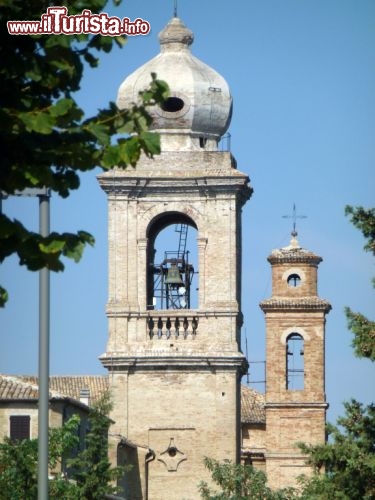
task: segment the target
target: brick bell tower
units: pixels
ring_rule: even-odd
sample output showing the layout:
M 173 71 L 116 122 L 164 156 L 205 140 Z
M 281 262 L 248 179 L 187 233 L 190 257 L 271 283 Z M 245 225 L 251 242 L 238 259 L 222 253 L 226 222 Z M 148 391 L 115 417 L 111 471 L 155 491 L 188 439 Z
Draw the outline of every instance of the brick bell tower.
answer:
M 199 499 L 198 482 L 209 478 L 203 463 L 204 456 L 239 461 L 240 447 L 240 379 L 247 366 L 240 347 L 241 307 L 241 209 L 251 194 L 248 177 L 237 170 L 235 161 L 229 151 L 218 151 L 218 144 L 230 124 L 232 101 L 228 85 L 219 74 L 191 54 L 192 32 L 175 16 L 159 35 L 162 52 L 126 78 L 119 89 L 118 106 L 123 109 L 137 101 L 139 92 L 149 85 L 152 71 L 169 84 L 171 94 L 162 108 L 156 106 L 150 111 L 153 118 L 153 129 L 160 134 L 162 153 L 153 159 L 142 157 L 135 169 L 117 169 L 99 176 L 99 183 L 108 196 L 109 226 L 109 298 L 107 306 L 109 333 L 107 348 L 100 360 L 108 370 L 114 406 L 111 416 L 113 420 L 111 454 L 114 464 L 131 464 L 132 468 L 122 480 L 126 498 L 156 500 Z M 175 227 L 179 238 L 175 247 L 169 232 L 164 242 L 158 237 L 171 226 Z M 196 236 L 189 244 L 187 232 L 195 232 Z
M 322 258 L 301 247 L 296 239 L 297 234 L 294 228 L 290 245 L 273 251 L 268 258 L 272 268 L 272 298 L 262 301 L 260 305 L 265 314 L 266 329 L 266 472 L 270 486 L 278 488 L 295 485 L 297 476 L 311 472 L 295 443 L 301 442 L 315 444 L 325 443 L 325 420 L 327 405 L 325 395 L 325 316 L 332 308 L 327 301 L 318 297 L 317 290 L 317 270 Z

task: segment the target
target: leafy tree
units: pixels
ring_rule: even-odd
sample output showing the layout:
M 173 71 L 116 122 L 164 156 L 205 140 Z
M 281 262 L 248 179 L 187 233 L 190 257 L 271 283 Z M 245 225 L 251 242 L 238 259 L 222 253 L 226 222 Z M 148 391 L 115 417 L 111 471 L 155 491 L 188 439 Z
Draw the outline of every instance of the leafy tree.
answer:
M 345 207 L 345 215 L 351 215 L 351 221 L 355 227 L 361 230 L 364 236 L 368 240 L 364 247 L 365 251 L 371 251 L 375 256 L 375 209 L 365 209 L 362 207 L 353 207 L 349 205 Z
M 120 167 L 135 166 L 142 151 L 149 157 L 160 152 L 159 136 L 148 131 L 151 119 L 145 108 L 150 104 L 162 101 L 167 91 L 166 84 L 150 76 L 150 88 L 142 94 L 143 103 L 121 112 L 113 102 L 92 117 L 86 119 L 73 94 L 79 90 L 85 67 L 95 68 L 99 65 L 98 51 L 110 52 L 114 45 L 123 46 L 127 39 L 123 36 L 116 37 L 84 34 L 70 35 L 8 35 L 6 22 L 10 20 L 39 20 L 47 8 L 57 3 L 51 0 L 33 0 L 32 6 L 23 0 L 2 0 L 0 10 L 0 58 L 2 62 L 0 70 L 0 144 L 2 152 L 2 165 L 0 171 L 0 194 L 9 195 L 26 188 L 45 187 L 65 198 L 80 185 L 79 173 L 90 171 L 98 166 L 105 170 L 116 165 Z M 45 267 L 54 271 L 64 270 L 63 256 L 79 261 L 85 244 L 93 245 L 95 239 L 86 231 L 55 233 L 44 238 L 26 228 L 21 222 L 0 214 L 0 262 L 12 254 L 18 254 L 20 264 L 34 271 Z M 68 6 L 68 15 L 78 15 L 86 8 L 95 13 L 102 12 L 108 0 L 63 0 L 59 5 Z M 0 287 L 0 306 L 7 300 L 6 291 Z M 117 139 L 113 141 L 114 134 L 121 134 Z M 117 6 L 122 0 L 113 0 Z
M 356 356 L 368 358 L 375 362 L 375 322 L 368 319 L 362 314 L 357 312 L 353 312 L 348 306 L 345 311 L 347 317 L 349 329 L 353 332 L 354 336 L 352 343 Z M 369 209 L 367 210 L 362 207 L 358 207 L 354 208 L 350 206 L 346 206 L 345 210 L 345 214 L 351 216 L 351 221 L 357 228 L 361 230 L 367 241 L 364 249 L 371 252 L 375 256 L 375 209 Z M 375 287 L 375 282 L 373 279 L 373 284 Z
M 125 469 L 118 467 L 112 468 L 108 458 L 108 432 L 111 420 L 107 417 L 112 407 L 109 393 L 106 393 L 100 401 L 90 410 L 89 421 L 89 431 L 87 435 L 84 449 L 76 458 L 68 461 L 68 465 L 72 470 L 72 477 L 76 484 L 79 499 L 83 498 L 87 500 L 100 500 L 104 498 L 106 494 L 114 493 L 118 490 L 111 483 L 122 476 Z
M 328 425 L 328 430 L 331 440 L 326 444 L 315 446 L 301 446 L 303 452 L 309 455 L 309 462 L 314 467 L 316 474 L 312 480 L 301 480 L 304 486 L 302 498 L 327 498 L 331 497 L 336 499 L 375 499 L 375 405 L 365 406 L 354 400 L 345 403 L 345 416 L 338 419 L 338 426 Z
M 36 440 L 25 440 L 14 444 L 10 439 L 6 438 L 0 445 L 0 499 L 5 500 L 12 498 L 15 500 L 27 500 L 37 498 L 37 455 L 38 453 Z
M 266 475 L 261 471 L 256 469 L 249 465 L 236 464 L 229 461 L 220 462 L 209 458 L 205 458 L 205 465 L 211 473 L 213 481 L 220 487 L 221 491 L 213 491 L 206 482 L 201 482 L 199 486 L 201 497 L 205 500 L 246 500 L 250 499 L 275 500 L 286 500 L 295 498 L 293 489 L 273 491 L 266 485 Z
M 366 406 L 354 400 L 344 403 L 345 411 L 344 416 L 338 419 L 337 426 L 328 424 L 327 428 L 330 439 L 326 444 L 315 446 L 301 445 L 302 451 L 308 455 L 310 464 L 315 468 L 315 475 L 311 478 L 300 478 L 303 489 L 302 498 L 324 499 L 329 498 L 350 500 L 355 499 L 375 499 L 375 404 Z M 375 360 L 375 323 L 359 313 L 352 312 L 349 308 L 345 309 L 348 321 L 348 325 L 354 334 L 353 347 L 357 356 Z M 375 256 L 375 209 L 366 210 L 362 207 L 355 207 L 347 206 L 345 210 L 346 215 L 350 215 L 352 223 L 361 230 L 366 240 L 365 251 L 371 251 Z
M 5 438 L 3 443 L 0 443 L 0 500 L 35 500 L 37 496 L 38 454 L 38 443 L 37 439 L 12 442 L 9 438 Z M 69 453 L 78 443 L 77 429 L 79 424 L 79 418 L 74 415 L 61 429 L 51 429 L 49 435 L 49 467 L 52 471 L 61 461 L 63 456 Z M 69 492 L 73 489 L 73 485 L 58 477 L 50 483 L 51 498 L 79 498 L 69 496 Z
M 111 406 L 109 395 L 105 394 L 101 400 L 90 410 L 88 421 L 88 430 L 83 449 L 77 453 L 75 458 L 68 458 L 80 445 L 77 431 L 80 424 L 80 418 L 76 415 L 71 418 L 60 428 L 51 429 L 49 435 L 49 470 L 61 470 L 62 460 L 66 460 L 69 472 L 67 478 L 59 475 L 49 482 L 49 490 L 50 498 L 65 500 L 102 500 L 106 494 L 114 493 L 118 490 L 111 483 L 123 474 L 123 468 L 112 468 L 108 458 L 108 430 L 111 422 L 108 416 Z M 12 442 L 9 438 L 5 438 L 4 442 L 0 444 L 0 500 L 33 500 L 37 499 L 38 447 L 38 439 Z

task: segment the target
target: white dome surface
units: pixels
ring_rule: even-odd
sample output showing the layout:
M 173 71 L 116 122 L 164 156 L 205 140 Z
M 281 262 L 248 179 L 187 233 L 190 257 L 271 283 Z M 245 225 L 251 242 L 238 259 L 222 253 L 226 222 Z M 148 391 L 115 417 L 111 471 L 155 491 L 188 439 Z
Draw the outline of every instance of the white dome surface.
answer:
M 120 109 L 125 109 L 139 101 L 139 92 L 148 87 L 151 81 L 151 73 L 156 73 L 158 79 L 164 80 L 168 83 L 170 90 L 170 95 L 162 109 L 158 106 L 152 107 L 149 111 L 153 119 L 152 129 L 159 132 L 162 137 L 162 144 L 170 147 L 166 149 L 195 149 L 199 148 L 216 149 L 218 141 L 228 128 L 230 123 L 232 107 L 232 100 L 228 85 L 222 76 L 191 54 L 189 46 L 193 40 L 193 33 L 187 29 L 179 18 L 174 17 L 159 35 L 161 47 L 161 53 L 143 65 L 124 80 L 119 89 L 117 103 Z

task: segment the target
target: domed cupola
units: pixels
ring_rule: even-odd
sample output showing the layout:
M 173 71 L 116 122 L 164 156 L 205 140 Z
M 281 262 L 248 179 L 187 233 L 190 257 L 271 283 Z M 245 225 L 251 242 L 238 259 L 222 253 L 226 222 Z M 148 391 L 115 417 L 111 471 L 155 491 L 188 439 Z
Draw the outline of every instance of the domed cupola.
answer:
M 190 46 L 193 41 L 193 34 L 182 22 L 178 17 L 174 17 L 159 34 L 161 53 L 146 63 L 124 80 L 119 89 L 117 103 L 120 109 L 128 108 L 139 100 L 139 92 L 147 88 L 151 80 L 151 73 L 156 73 L 158 79 L 166 80 L 170 89 L 170 95 L 162 107 L 155 106 L 149 110 L 153 120 L 152 129 L 160 133 L 162 150 L 167 151 L 180 150 L 216 150 L 219 140 L 229 127 L 232 109 L 232 100 L 228 85 L 222 76 L 190 53 Z

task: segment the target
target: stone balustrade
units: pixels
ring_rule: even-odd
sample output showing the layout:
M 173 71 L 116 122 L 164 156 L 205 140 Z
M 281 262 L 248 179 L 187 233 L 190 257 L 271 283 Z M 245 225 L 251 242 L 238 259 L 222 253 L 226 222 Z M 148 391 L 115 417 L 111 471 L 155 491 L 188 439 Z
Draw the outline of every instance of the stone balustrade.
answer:
M 184 339 L 196 337 L 198 328 L 198 317 L 191 314 L 185 314 L 187 313 L 180 314 L 175 311 L 164 314 L 153 313 L 147 319 L 147 328 L 148 334 L 151 339 L 155 338 L 162 339 L 178 338 L 180 337 Z

